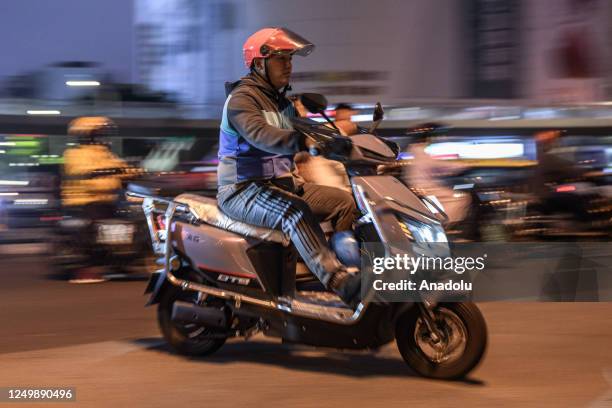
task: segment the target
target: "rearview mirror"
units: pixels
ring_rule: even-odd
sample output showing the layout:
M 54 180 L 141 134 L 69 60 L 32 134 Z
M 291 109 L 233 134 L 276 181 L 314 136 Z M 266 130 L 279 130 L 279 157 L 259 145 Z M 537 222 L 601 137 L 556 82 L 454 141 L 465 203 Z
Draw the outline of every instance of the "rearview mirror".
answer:
M 373 122 L 377 122 L 382 120 L 384 116 L 384 111 L 380 102 L 377 102 L 373 113 Z
M 373 134 L 378 126 L 381 122 L 384 116 L 384 111 L 380 102 L 377 102 L 374 109 L 373 116 L 373 122 L 369 129 L 369 133 Z
M 320 114 L 324 112 L 328 105 L 327 99 L 323 95 L 314 93 L 304 93 L 300 95 L 300 101 L 309 112 L 316 114 Z

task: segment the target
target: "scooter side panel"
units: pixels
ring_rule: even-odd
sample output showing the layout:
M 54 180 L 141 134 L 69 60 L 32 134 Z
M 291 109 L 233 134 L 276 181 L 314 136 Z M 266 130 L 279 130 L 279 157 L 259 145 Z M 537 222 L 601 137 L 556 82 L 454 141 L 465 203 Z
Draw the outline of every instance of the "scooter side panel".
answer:
M 367 176 L 363 177 L 354 177 L 351 181 L 352 184 L 361 186 L 371 200 L 379 202 L 390 199 L 395 202 L 400 203 L 405 207 L 412 209 L 415 216 L 423 215 L 435 219 L 435 217 L 423 202 L 412 191 L 396 178 L 392 176 Z
M 395 214 L 397 212 L 406 214 L 413 217 L 426 221 L 430 219 L 422 214 L 431 214 L 426 206 L 404 185 L 395 178 L 390 176 L 366 176 L 364 177 L 354 177 L 351 181 L 354 189 L 359 187 L 364 193 L 364 197 L 371 212 L 370 214 L 376 226 L 379 235 L 382 242 L 392 243 L 396 244 L 405 242 L 407 250 L 410 248 L 409 242 L 402 230 Z M 396 202 L 403 203 L 401 207 L 394 205 L 393 208 L 388 204 L 390 199 Z
M 240 278 L 257 279 L 256 271 L 247 254 L 250 245 L 245 238 L 239 235 L 204 224 L 194 225 L 181 222 L 174 222 L 171 238 L 175 246 L 190 259 L 193 265 L 200 269 Z

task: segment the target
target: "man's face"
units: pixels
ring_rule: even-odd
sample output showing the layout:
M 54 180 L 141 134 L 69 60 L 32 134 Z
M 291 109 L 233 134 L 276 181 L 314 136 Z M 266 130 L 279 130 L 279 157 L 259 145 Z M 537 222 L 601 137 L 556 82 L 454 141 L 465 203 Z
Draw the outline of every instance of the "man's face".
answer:
M 287 54 L 282 54 L 280 55 L 274 54 L 267 59 L 267 68 L 268 76 L 272 84 L 276 89 L 280 89 L 289 84 L 292 68 L 292 56 Z M 261 62 L 265 64 L 265 61 Z

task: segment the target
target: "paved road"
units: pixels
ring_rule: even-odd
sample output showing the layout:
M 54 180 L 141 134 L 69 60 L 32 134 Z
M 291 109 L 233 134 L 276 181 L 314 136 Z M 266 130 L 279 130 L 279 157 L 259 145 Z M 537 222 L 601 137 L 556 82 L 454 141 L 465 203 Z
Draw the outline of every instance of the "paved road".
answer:
M 46 279 L 45 258 L 4 258 L 0 273 L 0 386 L 72 386 L 77 388 L 77 403 L 64 406 L 164 407 L 182 405 L 220 407 L 280 406 L 287 407 L 401 407 L 421 405 L 442 406 L 510 407 L 515 406 L 551 407 L 569 406 L 612 407 L 612 303 L 539 303 L 491 303 L 481 305 L 490 328 L 490 347 L 484 363 L 465 382 L 438 382 L 415 377 L 404 365 L 394 345 L 387 346 L 376 354 L 347 352 L 281 345 L 277 341 L 258 336 L 248 342 L 232 341 L 209 359 L 189 359 L 170 353 L 159 336 L 152 309 L 144 308 L 143 282 L 114 282 L 97 285 L 74 285 Z

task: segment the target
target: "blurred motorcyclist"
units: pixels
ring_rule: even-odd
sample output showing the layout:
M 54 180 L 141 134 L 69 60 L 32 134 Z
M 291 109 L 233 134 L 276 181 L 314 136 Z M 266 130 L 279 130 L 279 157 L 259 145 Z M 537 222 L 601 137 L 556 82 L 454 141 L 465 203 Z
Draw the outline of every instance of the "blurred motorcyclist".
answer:
M 121 178 L 126 176 L 122 173 L 113 172 L 118 169 L 128 168 L 127 163 L 112 153 L 107 144 L 103 143 L 101 138 L 117 135 L 117 126 L 112 120 L 106 117 L 80 117 L 69 123 L 68 134 L 77 138 L 77 146 L 64 150 L 64 165 L 62 189 L 62 203 L 64 207 L 72 207 L 90 205 L 107 206 L 116 200 L 118 191 L 121 187 Z
M 572 212 L 580 219 L 585 219 L 588 217 L 585 200 L 577 195 L 558 193 L 555 188 L 556 184 L 579 178 L 582 176 L 583 171 L 572 162 L 561 157 L 552 151 L 559 145 L 559 138 L 564 132 L 557 129 L 550 129 L 537 132 L 535 135 L 535 139 L 537 146 L 537 154 L 538 162 L 533 179 L 532 186 L 532 190 L 539 200 L 541 209 L 546 213 L 565 212 L 569 209 Z
M 218 206 L 230 217 L 254 225 L 281 230 L 288 235 L 309 268 L 326 287 L 337 292 L 346 303 L 353 304 L 359 293 L 360 276 L 349 274 L 329 248 L 318 221 L 331 221 L 336 231 L 350 230 L 356 214 L 355 202 L 350 194 L 334 188 L 305 183 L 291 174 L 294 167 L 293 154 L 306 149 L 311 141 L 293 129 L 288 118 L 296 116 L 295 108 L 285 94 L 289 87 L 293 54 L 305 56 L 311 53 L 315 45 L 286 28 L 263 28 L 249 37 L 243 47 L 244 61 L 250 73 L 226 89 L 230 91 L 224 107 L 220 131 L 218 178 Z
M 460 194 L 440 181 L 441 177 L 461 172 L 468 166 L 453 161 L 434 159 L 425 151 L 433 136 L 445 134 L 448 129 L 445 125 L 437 123 L 426 123 L 408 130 L 407 135 L 412 137 L 413 142 L 410 146 L 409 152 L 413 157 L 411 165 L 406 167 L 403 174 L 403 178 L 408 186 L 417 190 L 423 195 L 434 197 L 441 203 L 444 211 L 449 218 L 449 227 L 463 221 L 469 213 L 471 198 L 468 194 Z
M 552 129 L 538 132 L 534 135 L 537 147 L 537 153 L 538 165 L 536 168 L 536 173 L 534 179 L 534 189 L 537 194 L 542 197 L 546 196 L 549 191 L 548 185 L 554 183 L 578 177 L 580 176 L 581 172 L 573 163 L 553 153 L 553 150 L 558 147 L 560 136 L 564 133 L 560 130 Z
M 342 135 L 349 136 L 358 133 L 358 128 L 356 124 L 352 120 L 353 115 L 357 114 L 357 110 L 354 109 L 350 104 L 342 102 L 337 104 L 335 110 L 335 119 L 334 123 L 340 131 Z
M 125 177 L 127 173 L 116 171 L 128 168 L 127 164 L 111 152 L 108 146 L 100 138 L 116 135 L 117 127 L 113 121 L 106 117 L 80 117 L 72 121 L 68 127 L 68 134 L 77 138 L 77 146 L 65 150 L 62 183 L 62 204 L 66 214 L 76 216 L 87 220 L 87 224 L 82 230 L 79 242 L 82 246 L 81 250 L 87 254 L 86 265 L 78 271 L 76 276 L 70 281 L 74 283 L 94 283 L 104 281 L 102 260 L 97 258 L 94 250 L 96 237 L 95 220 L 112 217 L 115 203 L 118 192 L 121 188 L 121 178 Z

